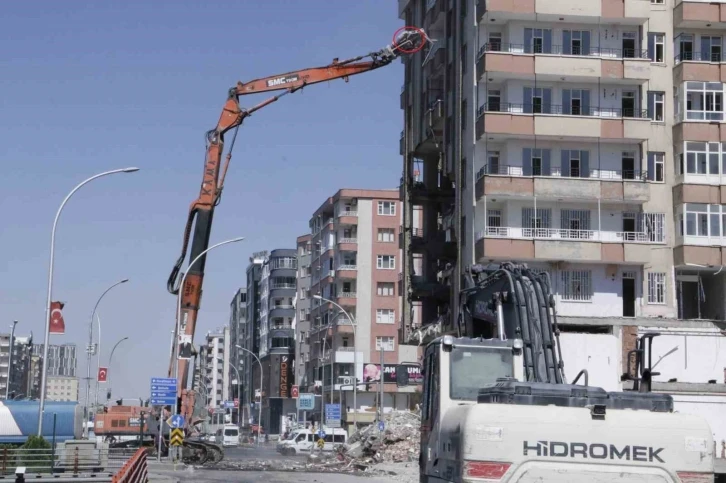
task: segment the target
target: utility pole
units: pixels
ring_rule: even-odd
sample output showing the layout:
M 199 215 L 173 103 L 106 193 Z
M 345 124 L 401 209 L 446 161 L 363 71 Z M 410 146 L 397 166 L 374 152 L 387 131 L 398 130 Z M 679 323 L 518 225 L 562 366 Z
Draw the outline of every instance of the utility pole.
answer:
M 8 400 L 9 392 L 9 388 L 11 383 L 12 367 L 13 362 L 14 342 L 14 335 L 16 326 L 18 322 L 16 319 L 11 327 L 11 332 L 9 350 L 9 354 L 8 373 L 6 383 L 5 400 Z
M 383 421 L 384 419 L 383 401 L 384 391 L 384 347 L 381 343 L 380 358 L 380 366 L 379 395 L 379 421 Z

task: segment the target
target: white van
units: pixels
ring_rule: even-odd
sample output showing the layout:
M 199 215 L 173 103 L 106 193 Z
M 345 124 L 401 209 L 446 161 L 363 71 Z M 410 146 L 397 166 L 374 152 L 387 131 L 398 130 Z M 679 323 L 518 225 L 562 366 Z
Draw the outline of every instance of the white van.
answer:
M 235 425 L 225 425 L 224 427 L 217 430 L 216 437 L 216 443 L 221 444 L 225 447 L 232 446 L 239 446 L 239 428 Z
M 287 439 L 281 441 L 277 446 L 277 451 L 284 455 L 293 455 L 301 453 L 309 453 L 317 448 L 318 435 L 309 429 L 301 429 L 294 430 Z M 344 429 L 336 428 L 327 428 L 325 432 L 323 451 L 333 451 L 338 445 L 347 443 L 347 433 Z

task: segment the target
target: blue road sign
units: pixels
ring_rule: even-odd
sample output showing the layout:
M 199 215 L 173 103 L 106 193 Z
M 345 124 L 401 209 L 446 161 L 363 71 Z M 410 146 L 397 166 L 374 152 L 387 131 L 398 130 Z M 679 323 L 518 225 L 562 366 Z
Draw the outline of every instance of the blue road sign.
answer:
M 174 391 L 152 391 L 151 393 L 151 397 L 154 398 L 176 398 L 178 392 Z
M 150 403 L 153 406 L 157 406 L 162 405 L 160 406 L 174 405 L 176 402 L 176 397 L 172 398 L 151 398 Z
M 177 380 L 173 378 L 151 378 L 151 384 L 154 385 L 177 386 Z
M 341 404 L 326 404 L 325 407 L 326 420 L 341 420 Z
M 315 395 L 308 393 L 299 394 L 297 401 L 297 409 L 303 411 L 313 410 L 315 406 Z
M 171 427 L 174 428 L 183 428 L 184 426 L 184 419 L 182 415 L 175 414 L 177 415 L 171 415 Z
M 379 421 L 378 424 L 378 430 L 380 431 L 384 431 L 385 427 L 385 425 L 384 421 Z
M 234 408 L 234 401 L 224 401 L 224 406 L 226 409 L 230 409 Z
M 326 434 L 324 430 L 320 429 L 317 434 L 320 439 L 321 439 L 325 438 Z
M 174 391 L 178 390 L 176 385 L 172 386 L 160 385 L 151 385 L 151 391 Z

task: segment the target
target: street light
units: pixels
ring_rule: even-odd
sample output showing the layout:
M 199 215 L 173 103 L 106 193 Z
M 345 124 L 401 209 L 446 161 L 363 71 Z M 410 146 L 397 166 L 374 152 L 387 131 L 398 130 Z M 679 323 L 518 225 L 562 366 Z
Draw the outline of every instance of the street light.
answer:
M 261 431 L 262 423 L 261 425 L 262 401 L 263 379 L 263 370 L 261 362 L 257 355 L 256 355 L 251 351 L 236 344 L 236 349 L 242 350 L 248 353 L 253 356 L 259 365 L 260 369 L 260 387 L 259 391 L 260 393 L 260 399 L 258 413 L 258 428 L 257 445 L 259 446 L 260 441 L 261 437 Z
M 118 345 L 124 341 L 128 340 L 129 338 L 130 337 L 125 337 L 116 342 L 116 343 L 113 347 L 109 357 L 109 360 L 107 370 L 107 386 L 110 390 L 111 389 L 110 382 L 110 376 L 111 372 L 110 369 L 113 355 Z M 98 386 L 97 388 L 97 395 L 98 393 Z M 107 401 L 109 398 L 107 394 L 107 396 Z M 100 352 L 99 354 L 99 359 L 100 357 Z
M 62 202 L 56 214 L 52 229 L 50 248 L 50 257 L 46 309 L 44 326 L 45 330 L 43 354 L 43 362 L 48 360 L 48 348 L 50 333 L 50 317 L 52 294 L 54 259 L 55 233 L 60 215 L 65 205 L 75 192 L 88 183 L 99 178 L 109 175 L 120 173 L 130 173 L 138 171 L 140 168 L 132 167 L 103 172 L 93 176 L 78 184 L 65 198 Z M 47 370 L 48 364 L 43 363 L 41 370 L 42 373 L 40 401 L 38 415 L 38 436 L 42 436 L 43 417 L 45 406 L 47 375 Z
M 181 308 L 182 296 L 184 284 L 187 276 L 189 272 L 196 262 L 206 255 L 210 251 L 218 247 L 228 244 L 243 241 L 246 237 L 239 237 L 220 242 L 210 247 L 203 251 L 195 258 L 191 261 L 186 271 L 183 275 L 180 282 L 176 315 L 176 323 L 175 328 L 176 338 L 180 337 Z M 177 343 L 173 345 L 174 365 L 174 378 L 178 381 L 179 376 L 178 371 L 179 370 L 178 357 L 179 342 L 177 338 Z M 177 405 L 175 402 L 174 407 L 174 414 L 177 414 Z
M 358 384 L 357 371 L 357 341 L 356 324 L 351 316 L 345 309 L 335 302 L 316 294 L 313 298 L 323 302 L 327 302 L 332 304 L 345 314 L 349 321 L 353 329 L 354 341 L 353 340 L 354 363 L 353 404 L 354 408 L 353 418 L 354 416 L 354 426 L 357 430 L 357 388 Z
M 238 426 L 241 427 L 241 403 L 240 399 L 241 389 L 241 380 L 239 372 L 237 368 L 232 364 L 229 366 L 232 367 L 237 375 L 237 379 L 238 397 L 237 396 L 238 404 Z M 224 358 L 217 357 L 217 361 L 222 361 L 224 364 Z
M 96 311 L 101 301 L 107 293 L 115 287 L 124 283 L 128 282 L 128 279 L 123 279 L 113 284 L 104 291 L 98 299 L 93 309 L 89 326 L 89 343 L 87 353 L 87 379 L 86 402 L 86 417 L 84 423 L 84 433 L 87 437 L 88 433 L 87 423 L 90 419 L 90 396 L 91 374 L 91 367 L 93 347 L 93 323 L 96 316 Z M 100 316 L 98 322 L 99 326 L 98 347 L 98 354 L 97 359 L 99 362 L 98 366 L 100 367 Z M 97 394 L 99 386 L 97 379 L 96 390 L 96 404 L 98 400 Z

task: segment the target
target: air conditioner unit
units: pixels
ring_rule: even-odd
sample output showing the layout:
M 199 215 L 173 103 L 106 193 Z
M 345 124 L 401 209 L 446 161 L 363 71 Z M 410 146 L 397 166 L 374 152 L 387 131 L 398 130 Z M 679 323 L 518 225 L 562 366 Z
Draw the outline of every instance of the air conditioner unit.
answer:
M 343 385 L 352 385 L 353 383 L 353 377 L 351 376 L 339 376 L 338 379 L 338 384 Z

